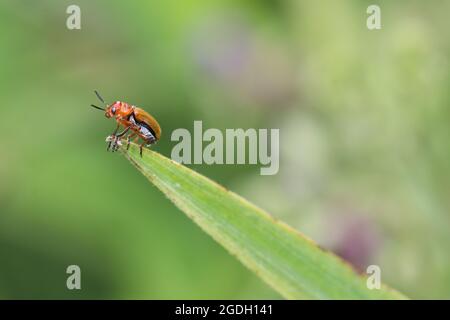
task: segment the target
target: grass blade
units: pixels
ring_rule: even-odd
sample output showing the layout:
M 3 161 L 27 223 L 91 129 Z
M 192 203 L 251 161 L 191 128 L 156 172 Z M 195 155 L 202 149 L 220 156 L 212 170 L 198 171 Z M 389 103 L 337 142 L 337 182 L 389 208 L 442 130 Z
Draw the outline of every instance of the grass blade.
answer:
M 121 149 L 124 154 L 135 166 L 143 174 L 173 202 L 182 211 L 247 267 L 254 272 L 284 297 L 290 299 L 405 299 L 402 294 L 383 285 L 380 290 L 368 290 L 365 278 L 355 273 L 352 268 L 336 256 L 319 248 L 315 243 L 287 225 L 275 219 L 265 212 L 241 197 L 194 171 L 150 150 L 145 150 L 141 159 L 137 145 L 133 144 L 128 152 Z

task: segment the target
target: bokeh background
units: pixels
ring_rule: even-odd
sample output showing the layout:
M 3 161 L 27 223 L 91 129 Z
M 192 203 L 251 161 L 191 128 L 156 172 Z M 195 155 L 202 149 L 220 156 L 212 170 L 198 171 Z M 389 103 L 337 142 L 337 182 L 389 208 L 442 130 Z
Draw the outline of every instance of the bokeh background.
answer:
M 175 1 L 1 1 L 0 9 L 0 298 L 192 299 L 197 298 L 281 298 L 192 223 L 120 155 L 107 153 L 104 139 L 115 125 L 88 105 L 97 102 L 92 90 L 98 89 L 108 101 L 123 100 L 147 109 L 161 122 L 163 138 L 154 148 L 169 157 L 173 144 L 169 134 L 178 127 L 192 129 L 194 120 L 203 120 L 204 128 L 280 128 L 280 172 L 274 176 L 259 176 L 259 166 L 199 165 L 190 167 L 236 191 L 351 262 L 361 272 L 371 263 L 381 266 L 383 281 L 413 298 L 450 298 L 450 187 L 449 111 L 450 1 L 375 1 L 382 9 L 382 30 L 370 31 L 366 28 L 366 8 L 374 1 L 348 0 L 213 1 L 199 0 Z M 71 291 L 66 289 L 66 268 L 75 263 L 82 269 L 82 291 Z M 66 29 L 66 7 L 74 3 L 81 7 L 81 30 Z

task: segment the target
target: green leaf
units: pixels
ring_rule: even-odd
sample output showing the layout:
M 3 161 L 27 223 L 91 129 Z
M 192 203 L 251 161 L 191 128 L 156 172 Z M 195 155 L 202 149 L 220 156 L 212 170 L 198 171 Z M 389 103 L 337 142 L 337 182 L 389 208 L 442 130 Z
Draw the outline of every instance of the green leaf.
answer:
M 139 156 L 139 148 L 134 143 L 128 152 L 121 148 L 122 152 L 135 166 L 142 173 L 173 202 L 176 206 L 233 255 L 284 297 L 292 299 L 405 299 L 402 294 L 383 285 L 380 289 L 368 290 L 365 278 L 355 273 L 352 268 L 335 255 L 320 248 L 311 240 L 284 223 L 275 219 L 267 213 L 243 198 L 198 173 L 151 150 L 144 150 L 143 157 Z

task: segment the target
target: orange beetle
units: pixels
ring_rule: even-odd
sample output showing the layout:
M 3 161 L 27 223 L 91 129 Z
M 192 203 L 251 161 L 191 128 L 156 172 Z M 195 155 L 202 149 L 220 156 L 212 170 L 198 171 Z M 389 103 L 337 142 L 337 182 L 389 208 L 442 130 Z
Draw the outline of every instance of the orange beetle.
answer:
M 127 151 L 129 148 L 131 139 L 139 137 L 144 141 L 140 146 L 140 154 L 142 157 L 142 150 L 144 146 L 149 146 L 159 140 L 161 135 L 161 129 L 157 121 L 152 116 L 142 109 L 124 102 L 117 101 L 109 105 L 105 103 L 103 99 L 97 91 L 94 91 L 100 101 L 106 104 L 105 108 L 101 108 L 95 105 L 90 105 L 94 108 L 105 111 L 105 115 L 108 119 L 114 117 L 117 123 L 117 126 L 115 130 L 107 139 L 109 143 L 107 149 L 109 152 L 110 148 L 113 152 L 117 150 L 121 144 L 120 140 L 127 132 L 132 131 L 127 137 Z M 126 128 L 121 133 L 117 133 L 121 125 Z

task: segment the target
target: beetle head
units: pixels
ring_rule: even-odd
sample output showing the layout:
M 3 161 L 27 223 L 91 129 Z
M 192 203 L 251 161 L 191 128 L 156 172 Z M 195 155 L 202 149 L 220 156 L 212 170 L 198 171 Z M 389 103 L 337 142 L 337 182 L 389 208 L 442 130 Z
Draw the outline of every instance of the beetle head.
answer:
M 107 107 L 105 110 L 105 116 L 108 118 L 114 117 L 118 111 L 119 111 L 121 107 L 121 103 L 118 101 L 116 101 L 116 102 L 108 106 Z

